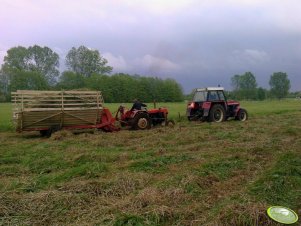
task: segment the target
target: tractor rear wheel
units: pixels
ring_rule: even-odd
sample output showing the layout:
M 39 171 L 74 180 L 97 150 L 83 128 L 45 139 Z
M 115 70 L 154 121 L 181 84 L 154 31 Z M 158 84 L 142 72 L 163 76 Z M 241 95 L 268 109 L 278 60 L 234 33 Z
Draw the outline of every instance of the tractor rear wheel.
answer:
M 242 121 L 246 121 L 248 118 L 248 114 L 246 110 L 244 109 L 240 109 L 236 117 L 234 118 L 237 120 Z
M 209 116 L 209 121 L 212 122 L 220 122 L 225 121 L 226 115 L 226 113 L 224 107 L 219 104 L 217 104 L 213 106 L 210 111 Z
M 132 128 L 135 129 L 143 130 L 148 129 L 149 129 L 151 128 L 151 124 L 150 119 L 147 113 L 140 113 L 138 114 L 134 117 L 133 124 Z

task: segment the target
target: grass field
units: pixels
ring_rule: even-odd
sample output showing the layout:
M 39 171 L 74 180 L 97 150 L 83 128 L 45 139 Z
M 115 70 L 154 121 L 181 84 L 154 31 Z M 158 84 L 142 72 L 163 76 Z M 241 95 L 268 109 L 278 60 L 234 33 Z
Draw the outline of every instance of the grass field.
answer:
M 0 225 L 178 225 L 279 225 L 267 217 L 266 210 L 270 205 L 283 205 L 291 208 L 301 215 L 301 102 L 296 100 L 285 100 L 281 101 L 242 102 L 242 106 L 249 111 L 249 120 L 244 123 L 232 120 L 222 123 L 211 123 L 189 122 L 184 119 L 186 103 L 175 103 L 157 104 L 170 108 L 170 117 L 178 121 L 174 128 L 156 128 L 146 131 L 122 131 L 114 133 L 99 132 L 75 134 L 65 131 L 56 132 L 51 138 L 41 138 L 38 133 L 28 133 L 18 134 L 14 132 L 11 121 L 11 104 L 0 104 Z M 106 104 L 113 112 L 117 110 L 118 104 Z

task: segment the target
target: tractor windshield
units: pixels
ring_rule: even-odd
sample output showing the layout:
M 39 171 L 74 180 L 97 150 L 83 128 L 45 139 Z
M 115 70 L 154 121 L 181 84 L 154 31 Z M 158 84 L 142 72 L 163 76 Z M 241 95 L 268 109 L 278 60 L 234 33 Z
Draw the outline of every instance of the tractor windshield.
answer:
M 207 100 L 207 91 L 196 91 L 194 95 L 193 100 L 195 102 L 203 102 Z

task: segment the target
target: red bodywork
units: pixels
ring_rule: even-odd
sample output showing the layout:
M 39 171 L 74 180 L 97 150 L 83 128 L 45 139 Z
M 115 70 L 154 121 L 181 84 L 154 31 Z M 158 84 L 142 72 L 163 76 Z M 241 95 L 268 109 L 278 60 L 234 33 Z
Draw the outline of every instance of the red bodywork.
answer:
M 115 119 L 118 121 L 120 121 L 122 126 L 133 126 L 134 121 L 135 117 L 139 114 L 143 114 L 146 115 L 149 120 L 151 125 L 156 126 L 154 125 L 160 124 L 167 121 L 168 111 L 168 109 L 166 108 L 160 108 L 145 110 L 129 110 L 124 107 L 125 106 L 120 106 L 116 114 Z
M 237 114 L 240 108 L 239 106 L 240 106 L 239 102 L 231 100 L 230 101 L 224 102 L 203 102 L 201 108 L 204 109 L 205 112 L 209 112 L 211 108 L 212 105 L 218 103 L 224 106 L 226 110 L 230 108 L 234 108 L 233 109 L 234 114 L 231 116 L 235 117 Z M 191 103 L 194 104 L 196 103 Z

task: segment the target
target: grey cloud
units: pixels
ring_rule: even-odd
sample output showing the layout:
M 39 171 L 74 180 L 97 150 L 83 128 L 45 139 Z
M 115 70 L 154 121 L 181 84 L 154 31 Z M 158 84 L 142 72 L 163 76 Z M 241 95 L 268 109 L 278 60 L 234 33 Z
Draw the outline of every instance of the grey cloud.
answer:
M 287 72 L 291 80 L 293 90 L 301 89 L 300 63 L 301 59 L 301 5 L 299 0 L 268 0 L 264 1 L 256 0 L 227 0 L 223 1 L 213 0 L 148 1 L 144 0 L 138 1 L 124 0 L 108 1 L 88 0 L 84 2 L 77 0 L 73 1 L 69 0 L 62 1 L 50 0 L 41 1 L 31 0 L 24 2 L 16 0 L 3 0 L 0 11 L 0 26 L 1 34 L 0 38 L 1 50 L 6 50 L 17 45 L 29 46 L 35 44 L 48 46 L 60 54 L 64 58 L 70 47 L 84 45 L 99 50 L 114 68 L 114 71 L 175 78 L 182 83 L 184 90 L 188 92 L 197 86 L 204 86 L 221 84 L 230 89 L 230 80 L 231 76 L 249 71 L 254 73 L 260 86 L 268 87 L 268 79 L 273 72 L 280 71 Z M 61 69 L 65 66 L 62 58 Z M 2 58 L 0 54 L 0 64 Z

